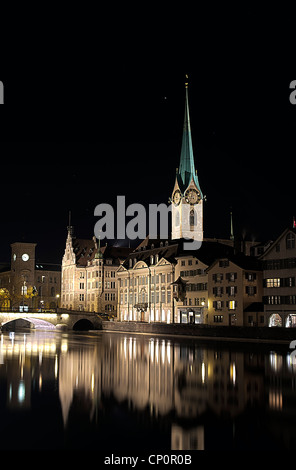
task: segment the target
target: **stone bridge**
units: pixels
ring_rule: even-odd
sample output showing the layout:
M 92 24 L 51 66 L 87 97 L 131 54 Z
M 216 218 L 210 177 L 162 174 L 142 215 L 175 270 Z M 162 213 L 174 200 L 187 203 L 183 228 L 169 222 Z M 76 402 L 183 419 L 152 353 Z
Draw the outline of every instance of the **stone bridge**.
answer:
M 75 330 L 97 330 L 102 328 L 102 320 L 98 314 L 89 312 L 77 312 L 67 311 L 51 313 L 52 312 L 6 312 L 0 312 L 0 330 L 13 330 L 17 328 L 46 329 Z

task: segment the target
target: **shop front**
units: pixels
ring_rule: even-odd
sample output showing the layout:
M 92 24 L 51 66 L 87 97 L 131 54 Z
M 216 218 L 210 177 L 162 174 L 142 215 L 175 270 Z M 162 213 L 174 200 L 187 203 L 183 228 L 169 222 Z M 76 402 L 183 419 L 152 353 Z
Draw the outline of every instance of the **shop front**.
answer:
M 190 308 L 184 308 L 183 306 L 183 308 L 179 310 L 179 322 L 183 324 L 203 324 L 204 322 L 203 308 L 194 308 L 188 307 Z

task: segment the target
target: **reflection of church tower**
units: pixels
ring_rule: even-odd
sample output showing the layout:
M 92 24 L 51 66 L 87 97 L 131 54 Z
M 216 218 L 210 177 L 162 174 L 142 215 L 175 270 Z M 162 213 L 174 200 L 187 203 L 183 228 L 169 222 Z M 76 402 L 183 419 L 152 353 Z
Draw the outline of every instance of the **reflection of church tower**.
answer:
M 188 83 L 186 80 L 185 87 L 185 111 L 183 135 L 180 161 L 180 165 L 177 171 L 175 183 L 172 196 L 172 239 L 186 238 L 190 239 L 199 240 L 203 240 L 203 195 L 199 183 L 196 170 L 195 169 L 192 142 L 189 113 L 188 96 Z

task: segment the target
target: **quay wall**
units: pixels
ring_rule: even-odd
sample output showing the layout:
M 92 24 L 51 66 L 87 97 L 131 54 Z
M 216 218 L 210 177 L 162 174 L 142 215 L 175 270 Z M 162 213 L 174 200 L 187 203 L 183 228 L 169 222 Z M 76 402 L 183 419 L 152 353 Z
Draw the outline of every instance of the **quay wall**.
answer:
M 217 341 L 221 340 L 253 342 L 290 342 L 296 339 L 296 328 L 264 327 L 238 327 L 198 325 L 178 324 L 147 323 L 131 322 L 118 322 L 102 321 L 102 330 L 106 331 L 124 333 L 151 334 L 162 335 L 186 336 L 197 337 L 205 339 L 212 339 Z

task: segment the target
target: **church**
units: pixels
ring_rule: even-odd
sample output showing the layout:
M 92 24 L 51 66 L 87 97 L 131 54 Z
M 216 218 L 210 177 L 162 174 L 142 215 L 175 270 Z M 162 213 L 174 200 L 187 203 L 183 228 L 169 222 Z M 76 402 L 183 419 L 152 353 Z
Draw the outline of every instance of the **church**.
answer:
M 172 225 L 171 236 L 169 240 L 152 239 L 148 236 L 134 251 L 130 253 L 116 273 L 118 292 L 118 321 L 136 321 L 172 323 L 208 323 L 208 277 L 207 268 L 219 257 L 231 255 L 233 251 L 233 240 L 223 240 L 203 239 L 203 208 L 204 196 L 201 189 L 194 160 L 189 111 L 188 81 L 185 85 L 185 114 L 179 167 L 177 168 L 175 181 L 170 201 L 172 205 Z M 195 241 L 198 241 L 200 249 L 196 249 Z
M 205 198 L 202 191 L 195 165 L 190 124 L 188 82 L 185 82 L 185 114 L 179 166 L 177 170 L 170 200 L 172 211 L 171 236 L 166 239 L 154 238 L 148 235 L 136 249 L 111 246 L 100 247 L 100 241 L 94 237 L 90 241 L 73 237 L 73 229 L 69 223 L 65 252 L 62 262 L 62 274 L 61 307 L 70 310 L 81 310 L 110 314 L 118 321 L 209 324 L 241 325 L 245 323 L 244 308 L 258 301 L 260 289 L 256 287 L 260 277 L 253 266 L 250 272 L 245 270 L 246 264 L 239 260 L 228 268 L 227 276 L 221 277 L 220 266 L 226 266 L 226 260 L 234 257 L 235 245 L 232 231 L 228 240 L 203 238 L 203 206 Z M 221 287 L 219 283 L 222 278 L 231 284 L 231 290 L 227 287 Z M 257 281 L 250 281 L 250 286 L 242 285 L 247 276 Z M 245 298 L 246 288 L 257 295 Z M 245 254 L 250 254 L 250 247 L 246 241 L 244 247 Z M 253 313 L 251 307 L 248 316 L 258 317 L 258 312 Z M 238 273 L 234 272 L 237 266 L 241 267 Z M 222 293 L 227 296 L 220 299 Z M 241 285 L 236 284 L 241 280 Z

